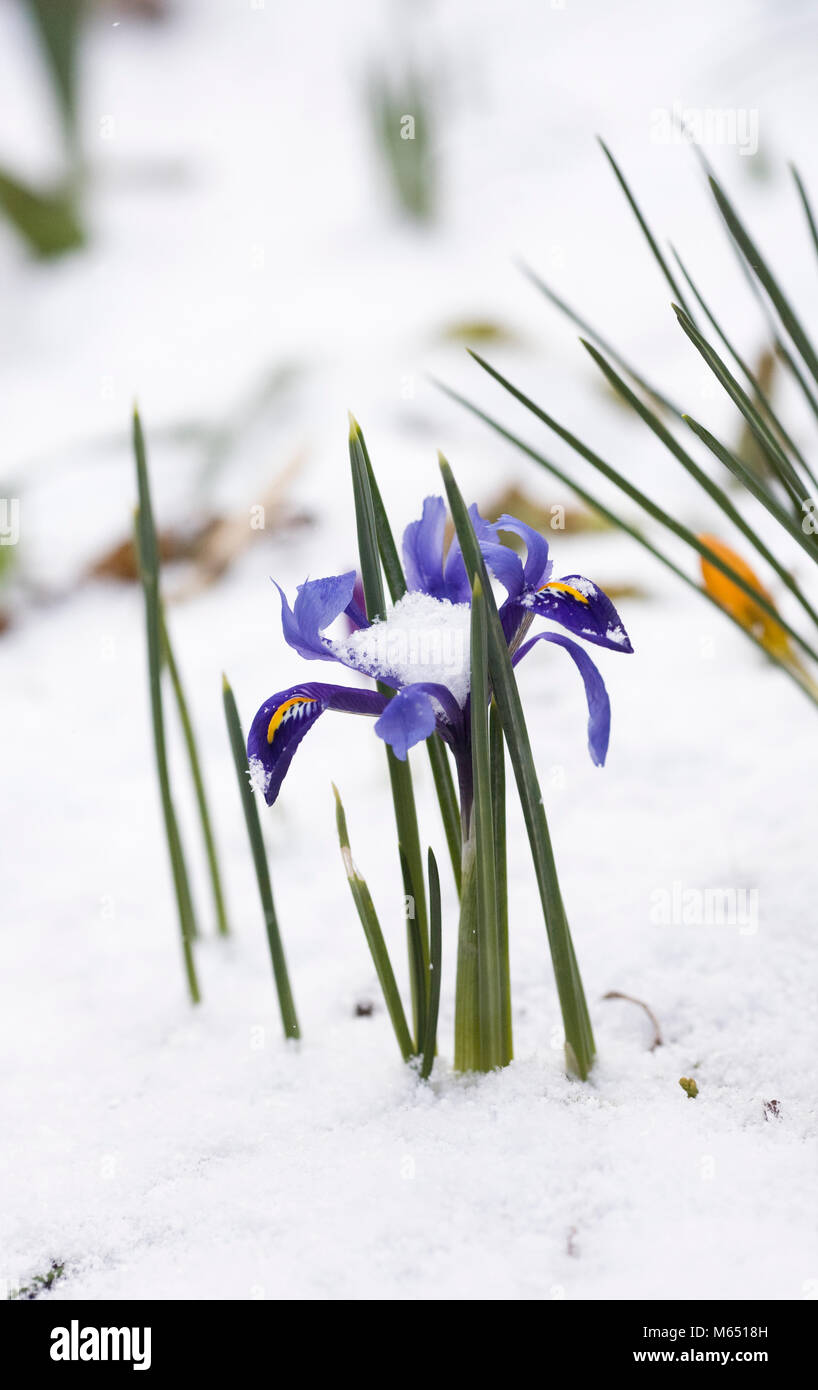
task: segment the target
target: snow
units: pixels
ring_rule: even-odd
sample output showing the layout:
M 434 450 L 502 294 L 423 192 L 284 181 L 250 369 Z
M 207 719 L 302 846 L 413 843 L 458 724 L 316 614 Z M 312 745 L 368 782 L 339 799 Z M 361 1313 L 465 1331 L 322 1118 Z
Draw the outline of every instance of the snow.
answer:
M 443 447 L 466 497 L 482 504 L 513 482 L 545 505 L 571 496 L 426 382 L 442 376 L 580 477 L 574 456 L 513 406 L 441 331 L 462 317 L 497 317 L 511 337 L 486 355 L 695 530 L 714 530 L 714 512 L 656 443 L 603 394 L 573 334 L 509 265 L 518 251 L 712 428 L 731 434 L 735 423 L 682 334 L 592 135 L 603 130 L 661 235 L 671 232 L 718 314 L 752 355 L 762 328 L 684 147 L 650 140 L 656 107 L 757 109 L 761 152 L 773 170 L 791 156 L 815 193 L 814 15 L 802 4 L 689 2 L 679 23 L 658 5 L 445 0 L 399 18 L 374 3 L 253 7 L 215 0 L 177 5 L 168 26 L 98 23 L 87 51 L 85 127 L 92 166 L 90 249 L 57 266 L 32 266 L 1 226 L 3 479 L 19 495 L 25 608 L 0 641 L 3 718 L 2 1217 L 0 1278 L 11 1290 L 62 1260 L 67 1271 L 48 1298 L 403 1299 L 816 1298 L 815 1193 L 815 709 L 721 617 L 620 534 L 555 536 L 565 569 L 648 591 L 618 604 L 636 654 L 593 650 L 613 700 L 611 751 L 604 771 L 586 757 L 584 699 L 575 669 L 546 643 L 519 670 L 564 895 L 593 1015 L 599 1058 L 587 1085 L 567 1077 L 546 937 L 519 810 L 509 812 L 515 1063 L 483 1079 L 452 1076 L 454 898 L 424 750 L 411 755 L 424 840 L 434 839 L 443 876 L 445 933 L 439 1058 L 428 1086 L 401 1063 L 346 880 L 335 832 L 331 778 L 345 799 L 352 853 L 377 905 L 405 1000 L 409 996 L 402 900 L 383 747 L 368 722 L 327 714 L 306 737 L 263 831 L 304 1041 L 284 1042 L 221 704 L 221 671 L 227 671 L 245 724 L 268 693 L 305 678 L 305 665 L 283 642 L 270 573 L 290 592 L 308 574 L 355 562 L 354 522 L 346 461 L 346 409 L 360 419 L 396 533 L 439 486 L 434 451 Z M 204 1003 L 187 1003 L 151 749 L 141 599 L 132 587 L 82 581 L 85 565 L 127 531 L 135 492 L 125 426 L 136 394 L 147 426 L 157 516 L 186 527 L 207 507 L 251 508 L 277 471 L 303 456 L 292 498 L 314 526 L 264 533 L 223 580 L 167 615 L 203 753 L 234 935 L 217 940 L 176 721 L 169 713 L 174 782 L 204 936 L 197 948 Z M 411 45 L 432 59 L 440 90 L 441 225 L 408 229 L 388 207 L 359 98 L 367 60 L 396 62 Z M 726 148 L 710 150 L 807 319 L 816 321 L 815 260 L 786 177 Z M 35 174 L 54 158 L 41 81 L 16 5 L 0 18 L 0 159 Z M 220 425 L 276 367 L 293 377 L 209 481 L 180 423 Z M 730 888 L 758 905 L 750 924 L 671 910 L 680 895 Z M 664 1037 L 654 1051 L 645 1013 L 610 990 L 647 1002 Z M 793 399 L 798 442 L 811 449 L 814 433 Z M 657 894 L 670 895 L 669 921 L 656 920 Z
M 385 618 L 332 644 L 341 659 L 357 669 L 385 679 L 392 676 L 401 687 L 419 681 L 448 687 L 462 709 L 468 696 L 470 681 L 470 605 L 441 600 L 421 592 L 409 592 L 395 603 Z

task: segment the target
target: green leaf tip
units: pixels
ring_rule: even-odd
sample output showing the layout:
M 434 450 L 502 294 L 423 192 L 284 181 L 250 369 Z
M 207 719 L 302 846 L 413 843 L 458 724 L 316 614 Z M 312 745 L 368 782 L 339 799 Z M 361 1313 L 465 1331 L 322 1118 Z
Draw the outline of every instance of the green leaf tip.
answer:
M 700 1091 L 694 1078 L 683 1077 L 679 1079 L 679 1085 L 690 1099 L 696 1098 Z
M 224 694 L 231 693 L 231 686 L 225 673 L 222 673 L 222 690 Z
M 350 441 L 360 440 L 362 436 L 360 425 L 350 410 L 348 411 L 349 429 L 349 435 Z

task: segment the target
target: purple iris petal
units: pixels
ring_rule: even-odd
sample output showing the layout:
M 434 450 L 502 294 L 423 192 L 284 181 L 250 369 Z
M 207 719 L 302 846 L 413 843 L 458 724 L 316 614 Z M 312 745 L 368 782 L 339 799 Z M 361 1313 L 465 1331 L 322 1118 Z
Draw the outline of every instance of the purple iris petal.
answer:
M 436 717 L 431 698 L 422 690 L 409 686 L 388 701 L 386 708 L 375 725 L 375 732 L 390 745 L 400 760 L 405 760 L 409 749 L 416 744 L 426 739 L 435 731 Z
M 450 597 L 445 590 L 443 571 L 443 555 L 446 509 L 442 497 L 429 496 L 424 501 L 421 519 L 406 526 L 403 537 L 403 554 L 407 585 L 410 591 L 421 591 L 439 598 Z
M 500 542 L 497 535 L 497 525 L 481 518 L 476 504 L 471 504 L 469 514 L 482 555 L 489 570 L 506 589 L 510 599 L 518 597 L 524 588 L 523 566 L 515 552 Z M 468 577 L 459 543 L 455 538 L 449 550 L 444 571 L 448 597 L 454 602 L 471 602 L 471 584 Z
M 633 649 L 617 610 L 605 593 L 590 581 L 581 576 L 571 575 L 552 582 L 532 596 L 530 611 L 555 621 L 589 642 L 622 652 L 631 653 Z
M 504 587 L 510 600 L 518 598 L 525 586 L 523 566 L 519 557 L 512 549 L 500 541 L 480 541 L 480 547 L 486 566 L 495 579 Z
M 369 626 L 366 610 L 366 603 L 361 575 L 357 573 L 352 598 L 344 611 L 349 621 L 349 627 L 352 632 Z
M 498 531 L 507 531 L 515 534 L 523 540 L 526 546 L 527 552 L 524 568 L 524 579 L 527 587 L 537 589 L 549 578 L 554 564 L 549 559 L 549 544 L 539 532 L 518 519 L 507 514 L 498 517 L 496 525 Z
M 252 772 L 263 774 L 259 777 L 268 806 L 274 803 L 299 743 L 321 714 L 328 710 L 378 717 L 387 703 L 386 697 L 377 692 L 329 684 L 308 682 L 277 693 L 264 703 L 253 719 L 247 742 L 247 753 Z
M 570 639 L 560 634 L 548 632 L 538 634 L 523 644 L 514 655 L 513 662 L 515 666 L 524 658 L 537 642 L 544 640 L 563 647 L 573 659 L 583 679 L 589 712 L 588 731 L 588 746 L 593 763 L 598 766 L 604 765 L 609 743 L 611 710 L 609 698 L 601 675 L 586 651 Z
M 356 575 L 354 570 L 342 575 L 307 581 L 298 587 L 296 600 L 292 611 L 281 588 L 276 584 L 281 598 L 283 635 L 290 646 L 307 659 L 337 660 L 336 655 L 328 649 L 321 635 L 341 613 L 345 612 L 353 597 Z
M 446 687 L 435 683 L 415 683 L 405 687 L 389 700 L 384 711 L 375 726 L 375 732 L 390 745 L 398 758 L 405 761 L 409 748 L 431 736 L 438 725 L 438 716 L 434 701 L 438 702 L 444 711 L 446 727 L 456 732 L 461 732 L 463 721 L 462 711 L 450 691 Z

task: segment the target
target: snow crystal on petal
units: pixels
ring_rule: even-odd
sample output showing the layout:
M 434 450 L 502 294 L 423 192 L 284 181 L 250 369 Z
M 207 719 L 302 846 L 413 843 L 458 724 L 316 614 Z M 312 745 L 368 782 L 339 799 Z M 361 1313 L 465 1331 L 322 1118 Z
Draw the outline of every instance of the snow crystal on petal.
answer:
M 252 787 L 262 796 L 266 796 L 271 774 L 267 772 L 261 759 L 257 757 L 251 757 L 249 760 L 249 776 Z

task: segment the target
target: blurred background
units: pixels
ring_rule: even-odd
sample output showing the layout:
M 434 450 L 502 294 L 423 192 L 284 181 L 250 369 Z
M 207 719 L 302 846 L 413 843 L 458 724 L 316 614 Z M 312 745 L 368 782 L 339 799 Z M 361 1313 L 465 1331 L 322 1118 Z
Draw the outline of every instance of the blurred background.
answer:
M 466 472 L 500 474 L 509 456 L 427 383 L 428 370 L 488 398 L 489 386 L 466 362 L 463 343 L 484 346 L 555 400 L 584 413 L 603 394 L 570 329 L 525 282 L 511 262 L 520 255 L 658 378 L 703 392 L 705 372 L 671 320 L 667 295 L 593 136 L 599 132 L 613 147 L 657 231 L 670 234 L 720 308 L 744 325 L 744 345 L 751 354 L 763 328 L 708 204 L 694 157 L 672 126 L 673 112 L 714 110 L 737 118 L 732 143 L 706 141 L 708 153 L 762 239 L 796 216 L 785 160 L 794 158 L 809 185 L 814 163 L 816 13 L 806 0 L 668 6 L 598 0 L 514 0 L 501 8 L 481 0 L 282 5 L 270 0 L 3 0 L 0 10 L 0 387 L 3 403 L 0 485 L 23 504 L 17 572 L 41 597 L 68 584 L 121 537 L 132 486 L 125 425 L 135 396 L 154 440 L 155 483 L 168 521 L 192 528 L 212 513 L 260 500 L 290 465 L 286 493 L 295 514 L 320 512 L 342 464 L 345 412 L 351 406 L 371 434 L 386 496 L 400 509 L 415 505 L 417 460 L 442 444 Z M 791 289 L 813 288 L 805 243 L 787 247 Z
M 738 418 L 675 323 L 664 284 L 594 136 L 605 137 L 659 237 L 670 237 L 742 352 L 756 364 L 768 337 L 678 121 L 686 119 L 810 324 L 818 312 L 814 251 L 786 162 L 793 159 L 815 196 L 818 12 L 808 1 L 488 0 L 303 0 L 0 0 L 0 500 L 0 678 L 3 684 L 4 967 L 9 1203 L 19 1216 L 6 1261 L 15 1287 L 57 1260 L 74 1261 L 71 1290 L 91 1296 L 235 1296 L 478 1293 L 490 1267 L 500 1295 L 542 1296 L 551 1286 L 604 1297 L 632 1296 L 796 1296 L 815 1265 L 798 1193 L 809 1191 L 815 1164 L 800 1141 L 815 1099 L 803 1022 L 812 1010 L 814 794 L 802 749 L 814 733 L 807 701 L 735 629 L 618 532 L 601 530 L 548 476 L 439 391 L 430 376 L 452 384 L 587 482 L 577 457 L 520 411 L 465 355 L 470 343 L 697 532 L 714 527 L 708 499 L 603 385 L 568 324 L 518 271 L 521 257 L 675 399 L 734 441 Z M 586 1107 L 563 1075 L 557 1011 L 523 829 L 509 813 L 519 1068 L 497 1082 L 480 1141 L 498 1160 L 474 1177 L 475 1106 L 464 1088 L 457 1150 L 446 1104 L 436 1110 L 399 1074 L 384 1009 L 355 1012 L 380 996 L 338 862 L 329 777 L 345 794 L 353 844 L 394 940 L 404 928 L 382 748 L 369 729 L 324 722 L 304 743 L 280 801 L 264 820 L 281 923 L 306 1040 L 297 1064 L 280 1043 L 263 932 L 221 710 L 221 670 L 229 672 L 245 723 L 273 691 L 323 676 L 284 645 L 270 574 L 286 588 L 356 563 L 347 455 L 347 409 L 361 421 L 395 531 L 419 514 L 422 496 L 440 489 L 435 450 L 444 449 L 468 498 L 535 519 L 563 504 L 571 523 L 552 537 L 558 574 L 584 572 L 614 595 L 637 654 L 599 654 L 614 710 L 611 756 L 603 774 L 586 759 L 582 693 L 561 660 L 530 662 L 522 679 L 560 870 L 601 1049 Z M 136 398 L 147 434 L 169 619 L 205 762 L 234 938 L 216 942 L 206 906 L 200 946 L 204 1007 L 187 1005 L 150 740 L 143 614 L 129 539 L 136 492 L 128 426 Z M 652 891 L 679 882 L 761 889 L 763 930 L 657 929 L 649 917 Z M 172 754 L 198 898 L 208 904 L 196 822 L 175 725 Z M 598 1001 L 615 989 L 651 1003 L 667 1045 L 649 1053 L 632 1006 Z M 778 378 L 798 442 L 811 446 L 803 402 Z M 412 1107 L 418 1183 L 397 1177 Z M 422 825 L 439 829 L 427 768 L 417 768 Z M 590 1261 L 580 1265 L 565 1234 L 588 1217 Z M 702 1097 L 692 1107 L 677 1084 L 699 1062 Z M 759 1098 L 783 1098 L 779 1146 Z M 717 1155 L 726 1183 L 702 1183 L 701 1154 Z M 442 1037 L 451 1040 L 452 964 L 444 983 Z M 432 1127 L 425 1157 L 416 1117 L 424 1106 Z M 440 1232 L 457 1229 L 459 1245 L 440 1253 Z M 416 1253 L 424 1222 L 435 1262 Z

